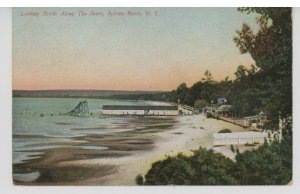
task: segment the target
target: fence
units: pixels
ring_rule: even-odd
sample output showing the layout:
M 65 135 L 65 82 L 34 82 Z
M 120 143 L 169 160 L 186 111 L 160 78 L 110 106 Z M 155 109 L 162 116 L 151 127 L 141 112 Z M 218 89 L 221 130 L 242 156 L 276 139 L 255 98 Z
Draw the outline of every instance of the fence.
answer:
M 213 135 L 214 139 L 214 145 L 232 145 L 230 144 L 236 145 L 249 143 L 250 144 L 259 143 L 263 143 L 265 139 L 266 138 L 268 137 L 268 133 L 266 132 L 236 132 L 234 133 L 216 133 Z

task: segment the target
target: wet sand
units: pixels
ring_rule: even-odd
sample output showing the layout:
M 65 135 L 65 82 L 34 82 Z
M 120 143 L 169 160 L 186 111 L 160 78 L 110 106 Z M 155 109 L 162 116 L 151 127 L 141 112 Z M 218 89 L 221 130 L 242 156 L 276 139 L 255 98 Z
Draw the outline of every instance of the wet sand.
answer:
M 31 159 L 23 163 L 13 165 L 13 173 L 20 175 L 26 173 L 39 174 L 38 178 L 30 182 L 18 179 L 13 180 L 15 184 L 26 185 L 135 185 L 134 180 L 135 176 L 139 174 L 145 175 L 150 168 L 152 163 L 169 155 L 174 155 L 180 152 L 187 154 L 191 154 L 191 150 L 198 149 L 200 146 L 209 148 L 213 146 L 213 134 L 222 129 L 227 128 L 233 131 L 243 131 L 247 130 L 240 127 L 223 121 L 212 119 L 207 119 L 201 115 L 192 115 L 194 116 L 178 117 L 126 118 L 128 126 L 134 123 L 137 127 L 132 130 L 101 134 L 90 134 L 79 137 L 73 138 L 73 141 L 61 142 L 54 142 L 49 145 L 60 145 L 60 147 L 43 150 L 43 154 L 38 154 L 39 158 Z M 101 150 L 83 149 L 79 146 L 100 146 L 109 148 Z M 71 129 L 74 130 L 86 130 L 83 128 Z

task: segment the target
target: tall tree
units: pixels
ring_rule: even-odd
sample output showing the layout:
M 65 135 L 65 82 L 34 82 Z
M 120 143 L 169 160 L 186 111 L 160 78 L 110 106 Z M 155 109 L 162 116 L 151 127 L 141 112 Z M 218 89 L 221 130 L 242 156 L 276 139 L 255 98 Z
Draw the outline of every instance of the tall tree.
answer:
M 249 53 L 255 61 L 259 71 L 257 72 L 259 81 L 258 91 L 259 95 L 262 100 L 262 107 L 268 114 L 272 122 L 273 127 L 278 126 L 278 120 L 279 112 L 285 118 L 292 116 L 292 8 L 238 8 L 239 11 L 247 14 L 254 13 L 260 14 L 257 18 L 257 22 L 259 25 L 259 29 L 257 33 L 253 32 L 249 25 L 243 23 L 242 30 L 237 31 L 237 35 L 234 39 L 234 41 L 239 48 L 241 53 Z

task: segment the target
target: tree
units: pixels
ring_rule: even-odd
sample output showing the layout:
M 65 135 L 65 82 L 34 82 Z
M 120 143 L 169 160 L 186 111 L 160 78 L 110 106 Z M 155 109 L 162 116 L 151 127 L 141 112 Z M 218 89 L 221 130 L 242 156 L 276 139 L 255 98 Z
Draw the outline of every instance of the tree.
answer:
M 236 156 L 236 160 L 238 169 L 240 184 L 245 185 L 284 185 L 289 183 L 292 179 L 292 142 L 290 138 L 285 138 L 282 142 L 276 141 L 272 142 L 271 145 L 266 143 L 257 149 L 258 150 L 247 151 Z
M 206 100 L 202 99 L 199 99 L 195 101 L 194 106 L 196 108 L 200 108 L 200 109 L 205 107 L 209 105 L 209 104 Z
M 192 177 L 196 174 L 188 160 L 188 157 L 185 156 L 181 154 L 178 154 L 178 155 L 174 157 L 170 157 L 170 156 L 163 160 L 153 163 L 151 168 L 145 176 L 145 185 L 167 185 L 171 184 L 182 185 L 189 185 L 193 182 L 191 182 Z
M 176 93 L 181 102 L 183 102 L 184 99 L 186 95 L 189 91 L 188 87 L 187 87 L 186 83 L 181 83 L 177 88 Z
M 201 98 L 206 100 L 210 102 L 212 100 L 216 99 L 218 97 L 217 94 L 216 89 L 217 91 L 217 82 L 213 80 L 211 73 L 208 71 L 205 72 L 205 77 L 202 81 L 203 83 L 202 87 L 202 91 Z
M 208 150 L 204 148 L 199 148 L 198 150 L 194 151 L 192 156 L 185 156 L 179 153 L 177 156 L 171 157 L 170 156 L 163 160 L 153 163 L 151 168 L 145 176 L 145 185 L 170 185 L 168 184 L 177 185 L 232 185 L 239 184 L 235 177 L 236 175 L 236 166 L 234 162 L 228 158 L 219 153 L 215 153 L 212 149 Z
M 258 32 L 255 34 L 248 24 L 243 24 L 242 29 L 237 32 L 237 36 L 233 39 L 242 54 L 249 53 L 255 61 L 257 66 L 259 69 L 259 81 L 258 92 L 261 99 L 262 107 L 268 114 L 269 118 L 273 124 L 274 129 L 278 124 L 278 118 L 280 111 L 284 119 L 292 116 L 292 16 L 291 18 L 292 8 L 238 8 L 239 11 L 249 14 L 254 12 L 258 14 L 257 21 L 259 28 Z
M 143 185 L 144 184 L 144 180 L 142 174 L 141 176 L 140 174 L 136 176 L 135 179 L 135 183 L 138 185 Z
M 257 68 L 255 66 L 251 66 L 249 70 L 244 66 L 240 65 L 235 73 L 236 78 L 233 83 L 232 93 L 231 94 L 232 106 L 233 110 L 242 114 L 243 115 L 250 115 L 257 114 L 265 108 L 263 107 L 262 106 L 262 91 L 264 91 L 260 89 L 260 76 L 261 76 L 260 72 L 256 72 Z
M 233 90 L 233 81 L 228 79 L 230 78 L 228 77 L 228 76 L 224 78 L 226 79 L 219 81 L 221 82 L 216 83 L 216 95 L 219 97 L 225 97 L 227 99 L 227 103 L 231 104 L 232 102 L 233 96 L 231 95 Z
M 194 102 L 194 98 L 193 97 L 190 93 L 189 91 L 184 97 L 183 102 L 182 100 L 183 104 L 185 104 L 191 106 L 193 106 Z
M 206 77 L 202 78 L 202 81 L 205 82 L 213 82 L 213 78 L 211 72 L 207 70 L 206 70 L 204 74 L 205 76 Z
M 173 157 L 169 156 L 163 160 L 158 161 L 152 164 L 151 168 L 145 176 L 145 182 L 140 174 L 136 178 L 136 184 L 153 185 L 235 185 L 287 185 L 292 179 L 292 141 L 291 137 L 286 137 L 280 142 L 276 140 L 270 143 L 265 143 L 257 149 L 250 150 L 240 153 L 239 149 L 234 149 L 232 145 L 230 149 L 236 153 L 236 162 L 226 157 L 220 153 L 216 153 L 211 149 L 200 148 L 194 151 L 191 156 L 186 156 L 182 154 L 179 154 Z
M 238 66 L 238 67 L 235 73 L 234 73 L 236 77 L 236 81 L 240 81 L 240 82 L 244 81 L 247 77 L 248 74 L 246 73 L 248 73 L 246 67 L 242 65 Z
M 203 87 L 202 89 L 203 84 L 200 80 L 199 82 L 194 83 L 190 89 L 190 91 L 191 95 L 195 98 L 193 99 L 201 99 L 202 95 Z

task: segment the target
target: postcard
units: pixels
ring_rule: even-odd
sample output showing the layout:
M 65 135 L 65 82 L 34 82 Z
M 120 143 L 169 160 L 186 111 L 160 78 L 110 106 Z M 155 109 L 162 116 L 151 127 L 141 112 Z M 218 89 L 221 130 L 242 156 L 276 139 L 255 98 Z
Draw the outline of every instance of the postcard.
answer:
M 13 8 L 12 17 L 13 91 L 12 120 L 13 184 L 18 185 L 90 185 L 137 186 L 160 185 L 291 185 L 293 181 L 292 78 L 292 55 L 293 51 L 292 36 L 292 8 L 247 7 L 243 8 L 111 8 L 30 8 Z

